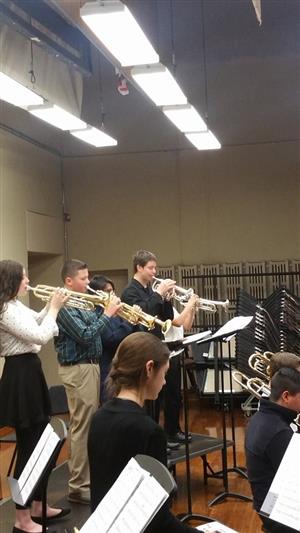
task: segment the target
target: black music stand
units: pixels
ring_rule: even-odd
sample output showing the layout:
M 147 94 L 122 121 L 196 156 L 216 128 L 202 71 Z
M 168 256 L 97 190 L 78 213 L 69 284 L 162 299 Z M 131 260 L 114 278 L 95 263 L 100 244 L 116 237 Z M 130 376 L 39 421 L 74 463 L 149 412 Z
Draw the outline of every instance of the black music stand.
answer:
M 67 433 L 66 425 L 62 419 L 56 419 L 60 422 L 62 431 L 62 435 L 56 445 L 48 459 L 46 464 L 43 470 L 40 474 L 26 500 L 27 501 L 29 500 L 31 495 L 36 488 L 39 483 L 43 483 L 42 504 L 42 515 L 41 519 L 42 527 L 42 533 L 47 533 L 47 490 L 49 478 L 58 458 L 59 454 L 66 439 Z M 17 480 L 12 478 L 8 478 L 11 489 L 13 494 L 13 487 L 17 484 Z
M 188 508 L 187 512 L 178 514 L 177 517 L 183 522 L 187 522 L 191 520 L 199 520 L 205 522 L 212 522 L 216 519 L 196 513 L 193 513 L 192 507 L 191 486 L 190 461 L 189 439 L 188 437 L 189 433 L 188 414 L 187 389 L 187 378 L 185 360 L 185 346 L 194 342 L 196 342 L 197 335 L 193 335 L 193 340 L 189 341 L 189 337 L 187 337 L 183 340 L 181 349 L 174 353 L 174 356 L 180 356 L 181 360 L 181 367 L 183 371 L 183 401 L 184 423 L 185 445 L 186 480 Z M 201 333 L 198 337 L 202 337 L 206 334 Z M 209 335 L 210 331 L 206 333 Z
M 252 498 L 241 494 L 229 491 L 228 476 L 228 472 L 233 471 L 238 473 L 244 477 L 247 477 L 244 471 L 236 465 L 235 434 L 233 408 L 232 388 L 231 367 L 231 356 L 229 356 L 230 385 L 231 401 L 231 417 L 234 457 L 234 464 L 233 468 L 228 468 L 227 451 L 227 437 L 226 422 L 225 403 L 224 399 L 225 395 L 224 378 L 224 363 L 222 342 L 227 342 L 239 331 L 240 331 L 249 325 L 253 318 L 254 317 L 236 317 L 229 321 L 214 334 L 209 337 L 197 342 L 198 345 L 207 342 L 219 342 L 220 359 L 219 356 L 216 362 L 216 374 L 219 379 L 219 371 L 220 369 L 221 381 L 221 403 L 222 425 L 222 436 L 223 440 L 222 459 L 222 472 L 214 474 L 217 477 L 223 477 L 224 491 L 211 500 L 208 505 L 211 506 L 222 501 L 228 497 L 232 497 L 240 499 L 244 501 L 252 501 Z M 218 378 L 217 380 L 217 387 L 219 391 Z

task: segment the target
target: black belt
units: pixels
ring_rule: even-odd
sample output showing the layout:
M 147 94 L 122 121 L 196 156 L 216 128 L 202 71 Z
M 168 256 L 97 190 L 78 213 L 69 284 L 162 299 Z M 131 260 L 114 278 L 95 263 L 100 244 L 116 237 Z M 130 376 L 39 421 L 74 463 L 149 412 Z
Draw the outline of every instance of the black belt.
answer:
M 99 364 L 99 359 L 93 358 L 89 359 L 84 359 L 73 361 L 64 362 L 60 362 L 60 365 L 63 366 L 72 366 L 80 364 Z

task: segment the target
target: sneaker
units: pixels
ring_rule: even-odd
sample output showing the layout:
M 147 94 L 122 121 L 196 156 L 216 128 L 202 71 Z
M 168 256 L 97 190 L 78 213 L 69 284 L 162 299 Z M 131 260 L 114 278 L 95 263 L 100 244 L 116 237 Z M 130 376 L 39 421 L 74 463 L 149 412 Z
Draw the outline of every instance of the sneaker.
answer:
M 182 444 L 185 442 L 185 433 L 180 430 L 175 434 L 173 435 L 168 435 L 167 439 L 169 444 L 169 442 L 170 442 Z M 190 433 L 189 432 L 187 437 L 189 443 L 192 439 L 192 437 Z
M 177 441 L 170 440 L 168 436 L 167 443 L 167 449 L 169 448 L 171 451 L 174 450 L 178 449 L 180 447 L 180 443 Z
M 89 505 L 91 504 L 90 495 L 89 493 L 85 494 L 83 494 L 79 492 L 70 492 L 67 498 L 69 502 L 81 504 L 85 505 Z

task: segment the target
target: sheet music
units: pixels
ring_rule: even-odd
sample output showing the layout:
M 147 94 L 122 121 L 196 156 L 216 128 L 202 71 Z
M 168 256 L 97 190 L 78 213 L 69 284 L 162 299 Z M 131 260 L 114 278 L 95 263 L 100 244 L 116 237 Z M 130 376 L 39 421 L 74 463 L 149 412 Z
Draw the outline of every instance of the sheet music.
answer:
M 60 439 L 49 423 L 40 438 L 34 450 L 24 468 L 18 480 L 12 478 L 8 478 L 12 496 L 14 502 L 24 506 L 27 501 L 43 473 L 48 462 Z
M 261 511 L 269 515 L 271 519 L 300 531 L 300 464 L 299 460 L 300 440 L 300 434 L 295 433 L 292 438 L 289 444 L 272 483 L 269 491 L 262 506 Z
M 238 316 L 230 320 L 215 333 L 207 339 L 208 341 L 216 338 L 225 337 L 229 337 L 238 331 L 242 330 L 243 329 L 249 325 L 253 318 L 253 316 Z
M 182 342 L 183 345 L 188 345 L 211 336 L 212 331 L 210 330 L 208 330 L 204 332 L 195 333 L 197 334 L 190 335 L 184 338 Z
M 204 533 L 238 533 L 238 531 L 232 529 L 216 521 L 215 522 L 211 522 L 197 527 L 196 529 Z
M 168 499 L 168 494 L 153 476 L 148 475 L 142 482 L 132 496 L 124 510 L 119 516 L 108 533 L 141 533 L 147 526 L 153 517 L 162 505 Z
M 81 529 L 80 533 L 116 533 L 139 533 L 144 530 L 149 521 L 168 497 L 168 493 L 164 490 L 158 482 L 132 458 L 123 470 L 109 491 L 101 501 L 96 509 Z

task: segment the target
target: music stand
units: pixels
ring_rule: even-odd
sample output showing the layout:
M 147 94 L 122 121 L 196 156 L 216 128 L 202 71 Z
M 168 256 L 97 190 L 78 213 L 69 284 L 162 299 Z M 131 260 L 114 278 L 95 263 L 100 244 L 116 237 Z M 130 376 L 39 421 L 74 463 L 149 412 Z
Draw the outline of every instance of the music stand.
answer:
M 186 477 L 187 497 L 188 507 L 187 512 L 178 514 L 177 517 L 183 522 L 187 522 L 191 520 L 199 520 L 205 522 L 214 522 L 213 518 L 198 513 L 194 513 L 192 509 L 191 484 L 190 461 L 189 439 L 188 436 L 189 433 L 187 395 L 187 380 L 185 360 L 185 346 L 189 345 L 195 342 L 199 339 L 210 335 L 211 331 L 193 335 L 182 340 L 182 347 L 175 356 L 180 355 L 181 365 L 183 372 L 183 407 L 184 419 L 185 449 Z
M 252 498 L 241 494 L 229 491 L 228 474 L 229 471 L 233 471 L 237 472 L 245 477 L 245 473 L 240 468 L 236 466 L 236 459 L 234 458 L 234 468 L 228 468 L 227 451 L 227 435 L 226 424 L 225 403 L 224 399 L 225 395 L 224 378 L 224 363 L 222 342 L 227 342 L 239 331 L 240 331 L 249 325 L 253 318 L 253 316 L 250 317 L 236 317 L 229 321 L 214 334 L 207 338 L 197 341 L 197 344 L 201 344 L 205 342 L 219 342 L 220 351 L 220 359 L 219 356 L 216 362 L 217 375 L 219 379 L 219 371 L 220 369 L 221 381 L 221 402 L 222 424 L 222 436 L 223 440 L 222 459 L 222 474 L 224 487 L 224 491 L 211 500 L 208 505 L 211 506 L 222 501 L 228 497 L 232 497 L 240 499 L 244 501 L 252 501 Z M 229 359 L 230 366 L 229 364 L 230 378 L 231 376 L 231 359 Z M 234 421 L 233 423 L 233 432 L 232 434 L 235 438 L 234 427 Z M 230 381 L 230 387 L 232 392 L 232 381 Z M 232 411 L 233 409 L 233 405 L 231 405 Z M 233 421 L 233 417 L 231 417 L 231 421 Z
M 10 477 L 8 478 L 13 500 L 17 503 L 24 504 L 28 501 L 39 483 L 43 482 L 42 501 L 42 515 L 41 519 L 42 527 L 42 533 L 46 533 L 47 529 L 47 488 L 50 475 L 55 465 L 67 435 L 67 431 L 66 426 L 63 420 L 57 419 L 61 423 L 62 435 L 60 438 L 55 431 L 58 440 L 50 452 L 46 451 L 47 455 L 47 462 L 37 477 L 34 474 L 34 467 L 32 469 L 27 478 L 27 483 L 31 476 L 34 477 L 30 493 L 26 494 L 26 498 L 25 501 L 20 501 L 21 491 L 18 481 L 20 481 Z M 29 461 L 30 461 L 38 447 L 42 438 L 41 437 Z M 20 479 L 29 462 L 28 462 L 23 471 L 19 479 Z M 36 462 L 34 466 L 36 466 L 37 462 Z M 47 429 L 50 424 L 48 424 Z

